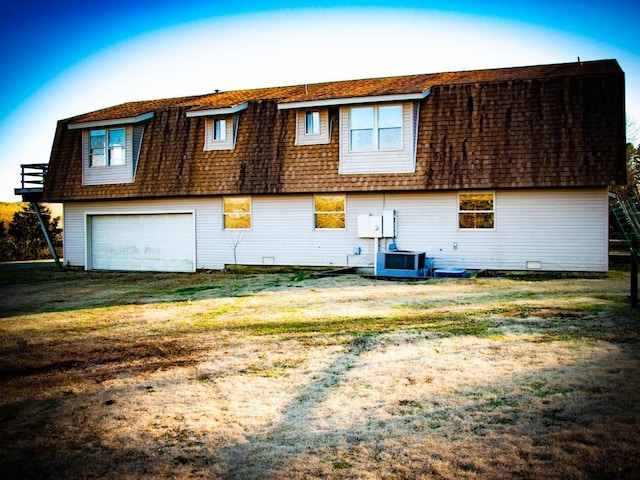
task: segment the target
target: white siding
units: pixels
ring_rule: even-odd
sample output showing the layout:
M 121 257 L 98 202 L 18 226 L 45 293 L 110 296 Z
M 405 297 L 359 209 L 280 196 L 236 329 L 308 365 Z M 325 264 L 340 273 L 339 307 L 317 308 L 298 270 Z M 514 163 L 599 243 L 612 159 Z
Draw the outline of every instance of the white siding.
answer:
M 296 112 L 296 132 L 295 145 L 303 145 L 326 144 L 330 142 L 330 130 L 328 109 L 321 109 L 317 111 L 319 114 L 320 130 L 318 134 L 305 134 L 306 124 L 306 112 L 310 110 L 302 110 Z
M 541 270 L 558 271 L 606 271 L 608 267 L 608 195 L 606 189 L 590 189 L 592 190 L 496 191 L 495 228 L 491 230 L 467 230 L 458 228 L 457 211 L 457 193 L 433 193 L 421 195 L 387 195 L 387 207 L 396 209 L 398 220 L 398 247 L 407 250 L 425 250 L 428 255 L 435 258 L 436 266 L 502 270 L 525 270 L 528 262 L 541 262 Z
M 347 265 L 347 255 L 353 252 L 354 247 L 364 244 L 357 236 L 356 211 L 358 201 L 352 201 L 352 197 L 347 196 L 347 224 L 345 229 L 316 229 L 314 224 L 313 195 L 296 195 L 294 196 L 254 196 L 252 200 L 252 229 L 247 231 L 238 231 L 228 230 L 220 232 L 221 240 L 219 244 L 222 251 L 229 249 L 234 240 L 238 239 L 237 258 L 239 263 L 254 264 L 340 266 Z
M 83 241 L 85 237 L 84 215 L 82 208 L 78 208 L 77 204 L 67 203 L 63 205 L 63 257 L 65 265 L 74 266 L 85 266 L 85 250 Z
M 196 217 L 197 269 L 218 269 L 234 262 L 233 251 L 235 245 L 238 264 L 262 264 L 323 266 L 372 266 L 376 240 L 357 237 L 357 215 L 362 214 L 381 214 L 382 210 L 395 209 L 397 217 L 397 236 L 395 241 L 399 249 L 426 251 L 428 256 L 435 258 L 436 267 L 461 267 L 470 269 L 525 270 L 528 262 L 540 262 L 541 270 L 574 271 L 606 271 L 608 267 L 608 197 L 606 189 L 584 189 L 580 190 L 495 191 L 495 230 L 462 230 L 458 228 L 457 209 L 457 192 L 386 194 L 349 194 L 346 201 L 347 214 L 345 230 L 316 230 L 313 226 L 313 195 L 252 196 L 252 228 L 248 230 L 223 230 L 221 198 L 67 204 L 64 213 L 65 235 L 65 263 L 83 267 L 85 260 L 85 213 L 151 213 L 194 210 Z M 380 239 L 380 247 L 385 248 L 393 239 Z M 361 255 L 353 255 L 356 247 L 360 247 Z
M 206 151 L 221 150 L 233 150 L 235 146 L 238 119 L 239 119 L 238 115 L 223 117 L 214 117 L 206 118 L 205 123 L 205 141 L 204 150 Z M 214 123 L 216 119 L 225 119 L 225 140 L 214 140 Z
M 133 126 L 133 131 L 132 135 L 133 141 L 133 157 L 132 174 L 132 178 L 134 178 L 137 170 L 138 161 L 140 156 L 140 150 L 141 150 L 145 127 L 145 123 L 141 123 Z
M 125 164 L 116 166 L 106 166 L 90 167 L 89 142 L 89 130 L 83 131 L 83 185 L 90 185 L 129 183 L 133 182 L 134 166 L 133 156 L 134 148 L 134 141 L 133 128 L 129 126 L 125 128 Z
M 340 160 L 339 173 L 344 174 L 377 173 L 410 173 L 415 171 L 415 131 L 416 123 L 414 119 L 417 111 L 413 103 L 403 103 L 403 150 L 397 151 L 385 151 L 351 152 L 349 142 L 349 115 L 350 107 L 346 106 L 340 108 L 339 142 Z

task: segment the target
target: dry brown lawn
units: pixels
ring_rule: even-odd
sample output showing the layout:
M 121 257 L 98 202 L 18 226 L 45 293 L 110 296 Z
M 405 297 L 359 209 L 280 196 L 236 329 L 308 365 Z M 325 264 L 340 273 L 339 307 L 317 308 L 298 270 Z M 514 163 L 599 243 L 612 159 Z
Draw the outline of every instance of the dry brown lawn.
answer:
M 574 277 L 492 278 L 404 283 L 369 279 L 353 275 L 314 279 L 303 272 L 160 274 L 63 272 L 43 269 L 0 272 L 0 473 L 5 478 L 72 478 L 339 479 L 640 478 L 640 314 L 627 306 L 628 273 L 618 272 L 595 278 Z

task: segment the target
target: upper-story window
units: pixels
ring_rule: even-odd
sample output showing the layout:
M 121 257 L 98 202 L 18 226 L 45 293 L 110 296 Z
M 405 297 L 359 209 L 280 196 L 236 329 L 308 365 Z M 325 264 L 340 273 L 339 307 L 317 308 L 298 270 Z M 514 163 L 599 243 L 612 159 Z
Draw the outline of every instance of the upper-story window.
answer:
M 420 103 L 415 102 L 358 104 L 341 106 L 339 110 L 339 151 L 340 155 L 339 174 L 378 174 L 415 172 L 416 147 L 417 131 Z
M 81 158 L 82 162 L 82 185 L 98 185 L 130 183 L 134 181 L 144 135 L 146 120 L 153 119 L 153 113 L 149 112 L 135 117 L 120 119 L 107 119 L 99 121 L 68 123 L 69 130 L 80 131 L 82 144 Z
M 320 132 L 320 111 L 309 111 L 305 113 L 305 135 L 318 135 Z
M 296 134 L 295 145 L 309 145 L 326 144 L 330 142 L 330 135 L 329 114 L 328 109 L 321 109 L 317 110 L 301 110 L 296 113 Z
M 401 150 L 403 146 L 402 130 L 403 124 L 403 109 L 401 105 L 382 105 L 379 106 L 351 107 L 349 117 L 349 129 L 350 151 L 359 152 L 390 150 Z
M 89 153 L 90 157 L 90 167 L 107 166 L 116 166 L 125 165 L 125 128 L 116 128 L 114 129 L 103 129 L 91 130 L 89 135 L 90 139 Z
M 234 132 L 235 124 L 233 117 L 213 117 L 207 119 L 205 123 L 205 150 L 230 150 L 234 148 L 235 144 Z
M 226 119 L 214 119 L 213 124 L 213 141 L 226 141 Z

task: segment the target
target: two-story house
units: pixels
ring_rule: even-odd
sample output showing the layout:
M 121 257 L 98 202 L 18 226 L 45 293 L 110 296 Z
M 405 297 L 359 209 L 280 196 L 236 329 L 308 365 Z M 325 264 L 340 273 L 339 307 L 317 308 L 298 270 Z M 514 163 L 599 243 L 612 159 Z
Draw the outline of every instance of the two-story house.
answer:
M 624 74 L 615 60 L 416 75 L 222 92 L 198 96 L 128 103 L 58 121 L 42 200 L 64 203 L 64 263 L 89 269 L 184 271 L 224 268 L 227 264 L 329 266 L 372 266 L 377 249 L 384 250 L 392 243 L 402 250 L 425 251 L 438 267 L 505 270 L 602 271 L 608 270 L 608 189 L 626 182 L 625 143 Z M 366 218 L 375 222 L 384 215 L 394 225 L 384 225 L 385 234 L 367 233 Z

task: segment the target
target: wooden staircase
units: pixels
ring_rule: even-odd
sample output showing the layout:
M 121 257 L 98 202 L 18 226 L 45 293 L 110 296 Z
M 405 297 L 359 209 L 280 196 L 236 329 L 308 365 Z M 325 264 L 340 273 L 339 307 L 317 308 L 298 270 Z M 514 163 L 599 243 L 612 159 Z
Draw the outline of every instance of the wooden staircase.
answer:
M 53 258 L 58 268 L 63 269 L 47 230 L 45 222 L 40 209 L 39 203 L 42 199 L 44 184 L 48 168 L 48 164 L 23 164 L 21 167 L 21 187 L 14 189 L 15 194 L 22 197 L 23 201 L 30 203 L 37 216 L 44 236 Z

